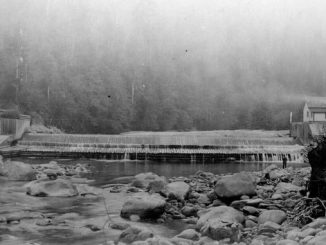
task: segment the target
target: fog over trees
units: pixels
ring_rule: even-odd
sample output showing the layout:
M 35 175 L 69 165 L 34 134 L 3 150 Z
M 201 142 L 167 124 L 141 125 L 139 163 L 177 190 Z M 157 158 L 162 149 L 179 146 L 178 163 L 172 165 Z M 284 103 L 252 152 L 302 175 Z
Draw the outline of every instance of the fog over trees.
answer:
M 0 108 L 14 108 L 17 104 L 20 111 L 34 116 L 48 125 L 54 125 L 68 132 L 79 133 L 118 133 L 133 130 L 184 130 L 241 129 L 288 129 L 290 111 L 299 118 L 299 109 L 305 95 L 326 96 L 326 5 L 324 1 L 282 0 L 271 1 L 263 0 L 232 1 L 226 0 L 34 0 L 0 0 Z

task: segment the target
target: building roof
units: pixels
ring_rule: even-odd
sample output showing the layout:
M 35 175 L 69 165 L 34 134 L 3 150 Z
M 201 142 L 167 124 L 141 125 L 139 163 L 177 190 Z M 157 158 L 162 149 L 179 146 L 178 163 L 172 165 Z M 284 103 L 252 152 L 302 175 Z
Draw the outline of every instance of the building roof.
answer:
M 306 97 L 306 102 L 308 107 L 311 108 L 326 108 L 326 97 Z

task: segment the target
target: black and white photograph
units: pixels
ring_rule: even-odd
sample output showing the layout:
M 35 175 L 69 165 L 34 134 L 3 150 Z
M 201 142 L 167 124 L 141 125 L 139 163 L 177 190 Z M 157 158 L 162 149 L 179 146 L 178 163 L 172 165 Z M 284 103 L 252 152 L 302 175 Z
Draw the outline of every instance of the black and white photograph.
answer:
M 322 0 L 0 0 L 0 245 L 320 245 L 326 245 L 326 1 Z

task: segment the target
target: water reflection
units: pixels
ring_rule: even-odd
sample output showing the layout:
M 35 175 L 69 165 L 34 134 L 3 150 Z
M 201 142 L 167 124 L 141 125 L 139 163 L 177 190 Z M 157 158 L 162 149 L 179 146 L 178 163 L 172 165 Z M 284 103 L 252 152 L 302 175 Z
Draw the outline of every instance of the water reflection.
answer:
M 77 162 L 83 162 L 89 164 L 93 172 L 88 177 L 96 180 L 95 184 L 98 185 L 109 183 L 112 179 L 125 176 L 132 176 L 144 172 L 153 172 L 157 174 L 169 177 L 184 176 L 189 176 L 195 174 L 198 170 L 211 172 L 215 174 L 221 174 L 234 173 L 244 171 L 260 171 L 272 163 L 265 162 L 244 162 L 238 163 L 230 162 L 208 163 L 190 163 L 170 162 L 140 161 L 107 161 L 85 160 L 81 160 Z M 304 164 L 293 163 L 288 166 L 299 167 L 308 166 Z M 282 167 L 281 162 L 275 165 Z
M 91 169 L 91 173 L 86 176 L 91 179 L 95 179 L 95 185 L 101 185 L 109 183 L 114 178 L 126 176 L 132 176 L 144 172 L 153 172 L 157 174 L 169 177 L 184 176 L 189 176 L 196 173 L 198 170 L 211 172 L 215 174 L 221 174 L 234 173 L 244 171 L 259 171 L 267 167 L 269 164 L 274 164 L 282 168 L 282 163 L 256 162 L 229 162 L 207 163 L 192 163 L 172 162 L 174 161 L 166 162 L 144 161 L 121 161 L 103 160 L 81 159 L 22 159 L 22 161 L 33 163 L 47 163 L 52 160 L 55 160 L 62 164 L 72 164 L 81 163 L 89 165 Z M 295 163 L 290 163 L 287 165 L 295 168 L 308 166 L 307 164 Z

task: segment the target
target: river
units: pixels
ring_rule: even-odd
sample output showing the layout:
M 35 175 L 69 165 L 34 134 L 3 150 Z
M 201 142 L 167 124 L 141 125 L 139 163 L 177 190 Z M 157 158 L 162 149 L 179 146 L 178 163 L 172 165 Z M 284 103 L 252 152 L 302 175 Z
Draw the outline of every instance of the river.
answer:
M 75 164 L 79 163 L 88 165 L 91 170 L 91 174 L 86 174 L 85 177 L 95 180 L 94 184 L 98 186 L 107 184 L 115 178 L 127 176 L 133 176 L 139 173 L 147 172 L 151 172 L 168 177 L 175 177 L 182 176 L 186 177 L 195 173 L 200 170 L 203 171 L 211 172 L 217 175 L 224 174 L 241 172 L 242 171 L 260 171 L 267 167 L 272 162 L 229 162 L 207 163 L 185 163 L 172 161 L 168 162 L 142 161 L 126 161 L 84 159 L 52 159 L 26 158 L 24 159 L 17 159 L 26 163 L 35 164 L 47 163 L 52 160 L 56 161 L 61 164 Z M 288 167 L 304 167 L 309 166 L 308 164 L 294 163 L 288 163 Z M 278 163 L 272 163 L 282 168 L 282 163 L 276 162 Z
M 104 234 L 96 232 L 94 233 L 85 232 L 82 224 L 91 223 L 101 226 L 104 224 L 107 218 L 103 203 L 99 197 L 87 198 L 77 197 L 67 198 L 33 197 L 27 196 L 21 188 L 26 182 L 8 181 L 0 179 L 0 215 L 19 214 L 28 212 L 28 215 L 51 214 L 59 217 L 68 213 L 73 216 L 70 220 L 70 226 L 77 226 L 75 230 L 71 231 L 71 229 L 45 227 L 41 229 L 32 222 L 32 219 L 25 219 L 18 225 L 14 225 L 0 224 L 0 244 L 22 244 L 26 241 L 33 242 L 37 244 L 101 244 L 104 239 L 115 239 L 117 234 L 109 233 Z M 82 176 L 95 181 L 90 184 L 97 187 L 110 183 L 117 177 L 132 176 L 142 172 L 151 172 L 169 177 L 180 176 L 188 176 L 194 174 L 199 170 L 211 172 L 215 174 L 222 174 L 233 173 L 243 171 L 258 171 L 263 169 L 271 163 L 243 162 L 239 163 L 231 162 L 222 162 L 213 164 L 193 163 L 163 162 L 143 161 L 112 161 L 81 159 L 49 159 L 25 158 L 23 159 L 15 159 L 26 163 L 35 164 L 47 163 L 51 160 L 56 160 L 60 164 L 65 164 L 69 165 L 78 163 L 87 164 L 91 172 Z M 159 234 L 170 237 L 175 235 L 187 227 L 179 221 L 175 221 L 167 224 L 153 224 L 143 223 L 142 225 L 149 227 Z M 119 217 L 119 211 L 123 202 L 106 193 L 106 200 L 112 220 L 120 222 L 123 220 Z M 290 163 L 289 166 L 298 167 L 304 167 L 304 164 Z

